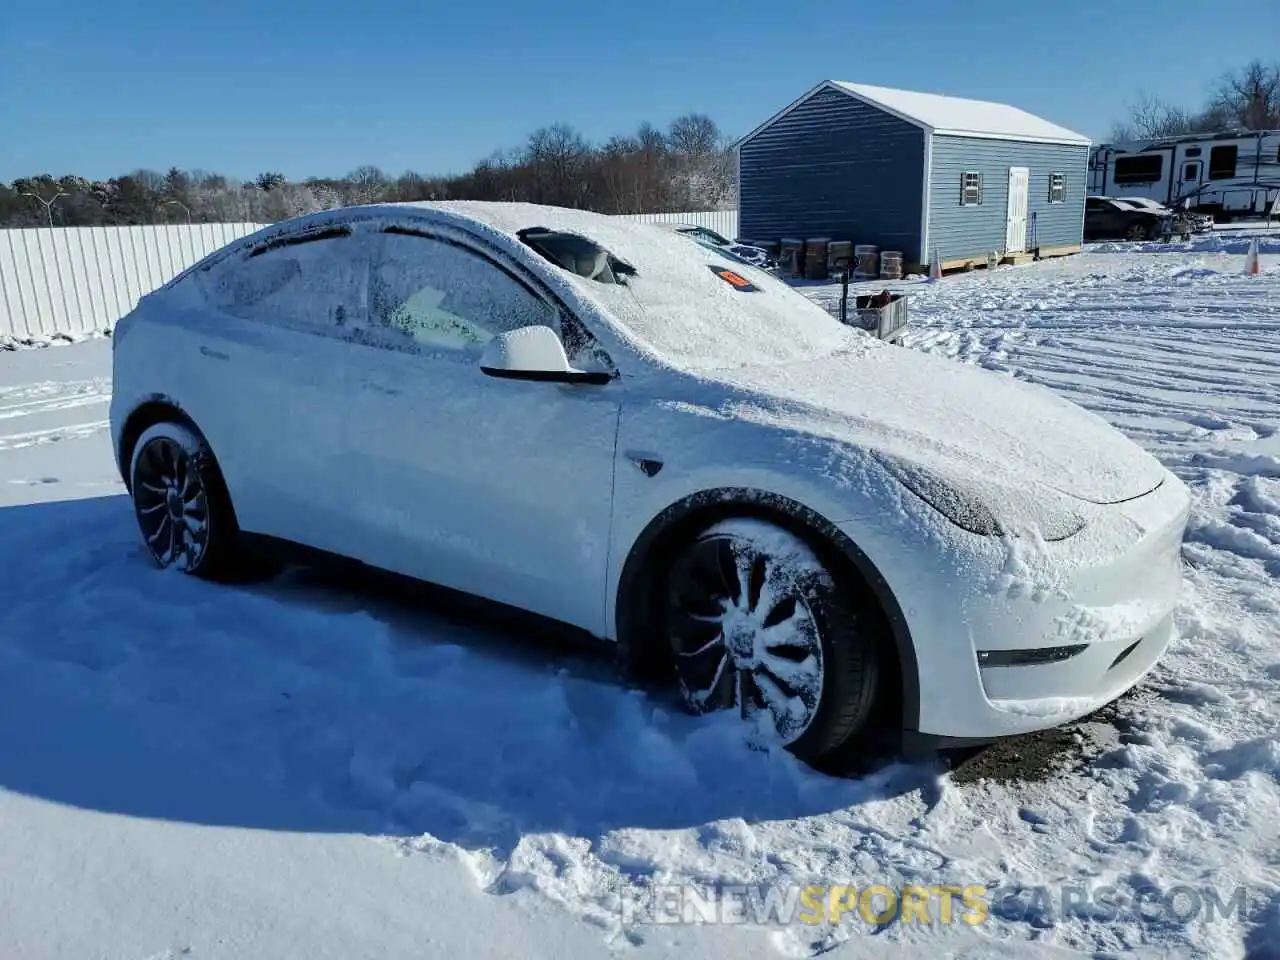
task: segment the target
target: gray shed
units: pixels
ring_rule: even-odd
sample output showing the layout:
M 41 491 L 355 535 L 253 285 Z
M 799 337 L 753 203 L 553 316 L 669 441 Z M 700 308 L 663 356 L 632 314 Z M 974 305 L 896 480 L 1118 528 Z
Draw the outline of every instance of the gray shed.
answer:
M 1082 245 L 1089 139 L 1009 105 L 837 81 L 824 81 L 738 141 L 739 236 L 747 240 L 826 237 L 902 251 L 907 264 L 926 266 L 936 250 L 946 268 L 984 260 L 994 250 L 1006 256 L 1038 250 L 1043 256 L 1076 252 Z

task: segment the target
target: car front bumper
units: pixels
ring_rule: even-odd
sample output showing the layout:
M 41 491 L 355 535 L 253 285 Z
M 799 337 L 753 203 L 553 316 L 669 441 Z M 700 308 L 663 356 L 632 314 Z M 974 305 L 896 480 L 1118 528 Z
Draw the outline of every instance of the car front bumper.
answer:
M 1186 487 L 1171 474 L 1159 489 L 1134 501 L 1097 508 L 1087 531 L 1059 543 L 1034 543 L 959 535 L 962 550 L 925 574 L 890 565 L 883 573 L 903 612 L 915 652 L 918 686 L 918 712 L 911 730 L 940 738 L 985 740 L 1048 728 L 1082 717 L 1120 696 L 1150 670 L 1174 637 L 1173 615 L 1182 583 L 1181 545 L 1190 506 Z

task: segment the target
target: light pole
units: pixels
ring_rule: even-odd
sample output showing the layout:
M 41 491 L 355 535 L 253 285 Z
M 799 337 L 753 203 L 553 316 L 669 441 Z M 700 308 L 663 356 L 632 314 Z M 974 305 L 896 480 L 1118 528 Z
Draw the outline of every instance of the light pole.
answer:
M 191 213 L 187 205 L 177 200 L 167 200 L 161 205 L 175 205 L 179 207 L 184 211 L 188 225 L 192 225 L 192 220 Z
M 70 196 L 65 192 L 59 189 L 51 199 L 46 200 L 34 192 L 28 191 L 20 191 L 19 195 L 32 197 L 45 206 L 49 227 L 53 229 L 52 206 L 60 197 Z

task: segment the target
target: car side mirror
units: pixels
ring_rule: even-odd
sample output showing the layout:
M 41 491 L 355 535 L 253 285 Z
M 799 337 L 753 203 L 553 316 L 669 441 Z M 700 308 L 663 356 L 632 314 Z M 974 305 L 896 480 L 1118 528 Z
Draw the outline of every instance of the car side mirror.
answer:
M 485 347 L 480 360 L 481 371 L 486 375 L 506 379 L 567 383 L 603 384 L 612 379 L 608 373 L 579 370 L 571 365 L 559 336 L 549 326 L 535 325 L 497 334 Z

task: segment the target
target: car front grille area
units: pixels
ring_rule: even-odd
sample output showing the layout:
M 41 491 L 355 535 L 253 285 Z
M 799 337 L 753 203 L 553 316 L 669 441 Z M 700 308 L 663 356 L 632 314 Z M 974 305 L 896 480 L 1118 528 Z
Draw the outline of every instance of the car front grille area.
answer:
M 1035 666 L 1061 662 L 1073 658 L 1088 648 L 1087 644 L 1072 645 L 1024 650 L 1006 650 L 978 651 L 977 655 L 979 666 L 983 668 L 1002 667 Z M 1117 658 L 1116 664 L 1134 648 L 1131 647 Z
M 1088 648 L 1088 643 L 1053 647 L 1022 650 L 994 650 L 977 652 L 978 663 L 981 668 L 1035 666 L 1064 662 L 1076 656 Z M 1145 638 L 1141 636 L 1118 653 L 1107 668 L 1107 672 L 1114 670 L 1136 651 Z

